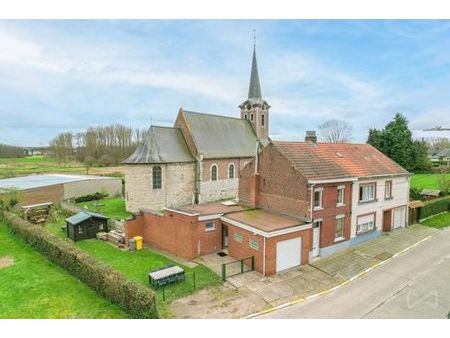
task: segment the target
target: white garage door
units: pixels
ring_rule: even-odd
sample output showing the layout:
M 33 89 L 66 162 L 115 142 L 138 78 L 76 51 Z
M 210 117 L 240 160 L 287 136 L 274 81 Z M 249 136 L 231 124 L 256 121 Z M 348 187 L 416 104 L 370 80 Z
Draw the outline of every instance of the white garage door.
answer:
M 406 218 L 405 207 L 394 208 L 393 227 L 395 228 L 405 227 Z
M 301 237 L 292 239 L 278 242 L 277 241 L 276 260 L 276 271 L 278 272 L 293 267 L 301 265 Z

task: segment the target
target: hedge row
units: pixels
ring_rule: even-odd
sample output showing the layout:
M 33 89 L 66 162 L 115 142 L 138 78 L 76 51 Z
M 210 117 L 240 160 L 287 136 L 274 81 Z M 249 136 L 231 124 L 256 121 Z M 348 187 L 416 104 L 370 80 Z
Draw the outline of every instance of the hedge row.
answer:
M 75 202 L 77 203 L 86 202 L 103 199 L 104 198 L 108 197 L 108 194 L 106 193 L 97 192 L 93 194 L 90 194 L 78 197 L 79 198 L 75 198 Z
M 442 212 L 449 211 L 450 209 L 450 196 L 446 196 L 446 197 L 436 199 L 425 202 L 425 206 L 420 208 L 420 214 L 418 218 L 423 219 Z
M 20 218 L 16 215 L 8 212 L 4 212 L 3 216 L 12 230 L 51 261 L 57 264 L 79 279 L 99 294 L 121 307 L 134 318 L 157 318 L 157 313 L 154 293 L 148 288 L 135 282 L 129 281 L 126 277 L 79 249 L 69 242 L 59 238 L 40 226 L 34 225 Z

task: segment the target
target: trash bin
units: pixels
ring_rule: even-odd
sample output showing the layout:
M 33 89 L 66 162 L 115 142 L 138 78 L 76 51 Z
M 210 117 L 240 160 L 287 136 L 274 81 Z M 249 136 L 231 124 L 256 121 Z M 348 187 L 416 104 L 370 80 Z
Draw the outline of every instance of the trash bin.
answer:
M 129 242 L 129 250 L 133 252 L 137 251 L 136 250 L 136 240 L 134 239 L 130 239 Z
M 139 236 L 135 236 L 134 238 L 137 252 L 138 251 L 141 250 L 143 246 L 143 237 Z

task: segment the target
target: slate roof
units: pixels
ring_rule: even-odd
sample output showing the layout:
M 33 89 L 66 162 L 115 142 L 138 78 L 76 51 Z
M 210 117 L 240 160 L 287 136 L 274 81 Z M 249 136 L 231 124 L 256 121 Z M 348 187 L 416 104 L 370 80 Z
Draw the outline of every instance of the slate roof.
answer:
M 195 161 L 188 148 L 185 140 L 180 129 L 169 127 L 151 126 L 142 144 L 140 144 L 134 153 L 123 162 L 127 164 L 139 164 L 162 163 L 174 163 L 193 162 Z
M 256 135 L 251 125 L 250 121 L 244 119 L 208 114 L 182 110 L 181 112 L 184 116 L 198 152 L 205 158 L 222 158 L 253 157 L 256 150 Z
M 273 141 L 274 146 L 285 156 L 289 159 L 296 169 L 307 179 L 327 179 L 353 177 L 366 177 L 380 175 L 405 175 L 409 174 L 406 170 L 369 144 L 319 143 Z
M 261 93 L 261 89 L 258 71 L 257 64 L 256 55 L 256 51 L 254 48 L 253 53 L 253 55 L 251 73 L 249 88 L 248 97 L 249 99 L 253 98 L 257 98 L 261 99 L 262 97 Z
M 93 217 L 105 219 L 109 219 L 108 218 L 100 214 L 95 213 L 87 211 L 82 211 L 70 217 L 66 218 L 66 222 L 67 222 L 74 225 L 81 223 Z

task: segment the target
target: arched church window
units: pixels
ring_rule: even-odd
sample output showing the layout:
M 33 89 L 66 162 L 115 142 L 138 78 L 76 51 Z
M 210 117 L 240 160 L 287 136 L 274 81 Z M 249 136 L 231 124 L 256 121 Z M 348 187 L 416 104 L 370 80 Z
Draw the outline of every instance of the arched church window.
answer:
M 261 116 L 261 125 L 264 126 L 265 124 L 265 116 L 263 113 Z
M 252 114 L 254 113 L 250 114 L 250 119 L 253 123 L 254 118 L 254 114 Z
M 155 166 L 154 165 L 152 174 L 153 182 L 153 189 L 161 189 L 162 185 L 162 174 L 161 167 L 159 166 Z
M 218 173 L 217 164 L 216 166 L 215 164 L 211 166 L 211 179 L 212 181 L 216 181 L 218 178 Z
M 235 168 L 233 163 L 230 163 L 228 167 L 228 177 L 229 179 L 233 179 L 234 177 L 234 172 Z

